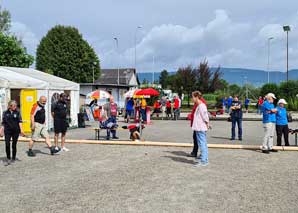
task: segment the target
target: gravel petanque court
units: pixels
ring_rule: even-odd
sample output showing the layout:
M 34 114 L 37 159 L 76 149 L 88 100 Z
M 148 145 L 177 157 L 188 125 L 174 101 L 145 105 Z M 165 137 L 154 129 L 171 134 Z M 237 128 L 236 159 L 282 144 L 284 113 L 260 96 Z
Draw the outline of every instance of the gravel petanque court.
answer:
M 263 126 L 261 121 L 243 121 L 243 141 L 236 140 L 232 142 L 229 140 L 231 136 L 231 123 L 226 121 L 211 121 L 212 129 L 207 133 L 208 143 L 213 144 L 235 144 L 258 145 L 262 145 L 263 135 Z M 164 142 L 192 143 L 192 131 L 190 127 L 190 122 L 186 120 L 172 121 L 174 120 L 153 120 L 151 125 L 147 125 L 143 132 L 143 137 L 146 141 L 150 141 L 157 142 L 157 141 Z M 90 139 L 94 140 L 95 136 L 93 128 L 98 126 L 98 122 L 88 122 L 86 128 L 77 129 L 69 130 L 67 134 L 67 139 Z M 119 137 L 119 140 L 129 140 L 129 130 L 120 130 L 116 132 Z M 298 128 L 298 122 L 296 121 L 289 124 L 289 127 L 294 129 Z M 106 136 L 106 132 L 104 129 L 100 134 L 100 139 L 104 141 Z M 121 117 L 118 123 L 120 128 L 128 124 L 123 122 Z M 289 138 L 291 145 L 295 145 L 294 136 L 290 135 Z M 51 133 L 51 137 L 53 138 L 53 133 Z M 273 143 L 276 144 L 276 141 Z
M 186 156 L 190 150 L 186 148 L 117 146 L 79 144 L 81 145 L 68 144 L 69 151 L 56 156 L 48 155 L 48 151 L 42 143 L 35 144 L 34 150 L 38 151 L 36 158 L 29 158 L 26 154 L 28 143 L 19 143 L 18 148 L 19 161 L 9 166 L 0 166 L 0 212 L 7 212 L 298 212 L 298 168 L 297 164 L 298 152 L 281 152 L 264 155 L 257 151 L 209 149 L 209 159 L 210 163 L 207 167 L 193 168 L 194 159 Z M 0 146 L 4 150 L 4 142 Z M 0 156 L 4 158 L 4 151 Z

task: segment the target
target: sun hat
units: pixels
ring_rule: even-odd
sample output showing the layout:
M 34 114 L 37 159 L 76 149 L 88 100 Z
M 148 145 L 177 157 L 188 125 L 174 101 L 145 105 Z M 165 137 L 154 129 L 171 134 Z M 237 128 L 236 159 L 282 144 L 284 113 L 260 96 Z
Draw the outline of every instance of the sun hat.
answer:
M 276 97 L 273 93 L 269 93 L 265 96 L 268 97 L 273 97 L 271 98 L 276 99 Z
M 280 99 L 278 102 L 278 104 L 286 104 L 288 103 L 284 100 L 286 99 Z

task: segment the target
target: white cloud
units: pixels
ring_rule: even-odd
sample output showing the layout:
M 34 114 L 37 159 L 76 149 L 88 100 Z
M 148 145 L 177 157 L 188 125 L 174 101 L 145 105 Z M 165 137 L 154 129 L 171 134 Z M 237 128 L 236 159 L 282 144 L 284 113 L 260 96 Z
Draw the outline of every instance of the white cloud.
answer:
M 24 24 L 20 22 L 12 22 L 11 31 L 10 29 L 11 33 L 12 33 L 20 39 L 22 40 L 23 44 L 27 49 L 27 51 L 31 54 L 35 55 L 36 50 L 38 43 L 39 45 L 39 40 L 36 35 L 32 32 L 30 28 Z
M 201 61 L 206 58 L 212 66 L 253 68 L 262 69 L 266 69 L 267 63 L 268 45 L 267 38 L 274 37 L 271 43 L 271 56 L 270 58 L 272 70 L 285 70 L 285 65 L 286 35 L 282 28 L 283 24 L 290 24 L 292 29 L 289 34 L 290 48 L 289 52 L 290 64 L 290 68 L 298 68 L 298 43 L 296 39 L 298 36 L 298 13 L 282 17 L 282 20 L 277 17 L 273 19 L 272 23 L 261 24 L 257 22 L 235 21 L 229 11 L 225 10 L 214 10 L 214 16 L 210 21 L 203 24 L 198 20 L 196 25 L 188 26 L 181 24 L 161 24 L 153 27 L 146 31 L 145 28 L 138 33 L 137 54 L 137 65 L 138 71 L 159 71 L 163 69 L 174 70 L 181 66 L 184 66 L 189 64 L 196 65 Z M 120 34 L 120 47 L 132 45 L 128 48 L 124 49 L 120 49 L 120 53 L 117 52 L 113 36 L 104 36 L 100 37 L 86 33 L 89 41 L 99 55 L 101 62 L 102 68 L 122 66 L 123 67 L 134 67 L 134 52 L 133 39 L 122 39 Z M 11 31 L 23 40 L 24 45 L 28 48 L 28 52 L 35 55 L 36 48 L 40 40 L 33 31 L 27 26 L 20 22 L 13 22 Z
M 154 27 L 148 32 L 145 35 L 137 45 L 137 67 L 139 71 L 152 71 L 153 67 L 153 56 L 155 59 L 155 72 L 165 68 L 171 70 L 177 69 L 180 66 L 184 66 L 188 64 L 198 65 L 201 60 L 206 58 L 209 62 L 211 66 L 236 67 L 262 69 L 266 69 L 267 65 L 268 49 L 268 37 L 275 37 L 271 44 L 271 66 L 272 70 L 284 70 L 285 64 L 285 41 L 286 35 L 282 28 L 283 23 L 278 23 L 277 19 L 275 23 L 269 23 L 265 25 L 260 25 L 256 23 L 242 22 L 234 22 L 225 10 L 216 10 L 214 19 L 209 22 L 204 26 L 198 24 L 192 27 L 170 24 L 164 24 Z M 298 35 L 298 21 L 298 12 L 288 18 L 288 22 L 291 26 L 292 30 L 290 33 L 290 68 L 298 68 L 298 43 L 293 41 Z M 134 46 L 121 53 L 121 66 L 131 65 L 134 57 Z M 109 63 L 104 65 L 111 66 L 116 65 L 114 58 L 109 58 Z M 112 51 L 107 57 L 112 57 L 116 55 Z
M 278 24 L 269 24 L 261 28 L 260 32 L 259 30 L 259 35 L 261 39 L 267 39 L 271 37 L 274 37 L 274 39 L 280 39 L 284 38 L 284 34 L 283 30 L 282 25 Z
M 222 10 L 215 10 L 215 18 L 205 26 L 198 25 L 190 28 L 180 25 L 166 24 L 154 27 L 146 35 L 137 46 L 137 57 L 140 70 L 152 70 L 152 58 L 155 57 L 156 67 L 159 70 L 163 68 L 176 68 L 182 65 L 191 64 L 197 65 L 199 62 L 205 58 L 209 59 L 211 64 L 217 66 L 224 62 L 233 63 L 230 59 L 231 55 L 236 58 L 239 54 L 240 50 L 243 46 L 243 40 L 249 38 L 248 33 L 252 26 L 248 23 L 234 23 L 229 17 L 226 11 Z M 129 58 L 134 52 L 132 47 L 124 52 L 124 58 Z

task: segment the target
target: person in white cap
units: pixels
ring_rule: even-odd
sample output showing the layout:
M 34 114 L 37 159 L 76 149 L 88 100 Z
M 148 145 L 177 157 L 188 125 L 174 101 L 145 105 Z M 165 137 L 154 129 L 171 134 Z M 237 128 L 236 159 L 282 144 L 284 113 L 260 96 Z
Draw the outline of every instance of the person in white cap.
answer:
M 275 109 L 275 107 L 273 103 L 276 98 L 274 94 L 273 93 L 269 93 L 266 95 L 266 99 L 264 102 L 262 108 L 263 116 L 264 134 L 265 132 L 262 148 L 262 152 L 266 154 L 268 154 L 271 152 L 277 152 L 277 150 L 273 150 L 273 142 L 275 130 L 276 121 L 276 117 L 277 109 Z
M 281 146 L 282 134 L 284 137 L 285 146 L 289 146 L 289 142 L 288 138 L 289 130 L 288 125 L 287 112 L 285 107 L 286 106 L 284 105 L 288 103 L 284 100 L 286 99 L 280 99 L 278 102 L 278 104 L 276 116 L 276 123 L 277 141 L 277 146 Z

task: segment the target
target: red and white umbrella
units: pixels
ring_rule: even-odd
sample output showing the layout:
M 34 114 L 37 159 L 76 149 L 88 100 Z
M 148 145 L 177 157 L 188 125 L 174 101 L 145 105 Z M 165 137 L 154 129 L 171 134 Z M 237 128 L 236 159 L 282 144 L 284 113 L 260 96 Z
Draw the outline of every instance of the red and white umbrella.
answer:
M 130 98 L 134 97 L 135 93 L 141 89 L 133 89 L 128 91 L 124 94 L 125 99 L 126 98 Z
M 101 90 L 97 90 L 92 92 L 91 92 L 86 95 L 85 105 L 86 104 L 90 104 L 91 101 L 96 100 L 101 101 L 105 101 L 112 96 L 111 95 L 111 94 L 106 91 Z

